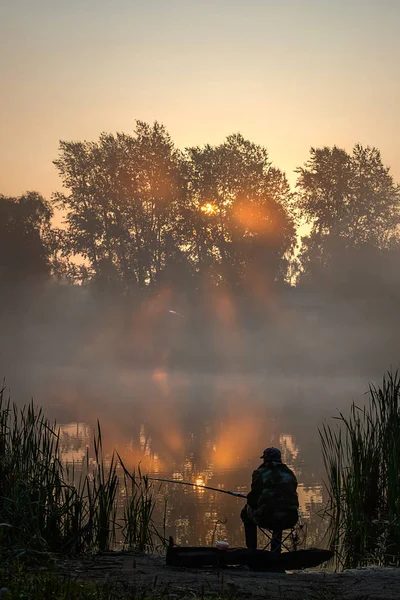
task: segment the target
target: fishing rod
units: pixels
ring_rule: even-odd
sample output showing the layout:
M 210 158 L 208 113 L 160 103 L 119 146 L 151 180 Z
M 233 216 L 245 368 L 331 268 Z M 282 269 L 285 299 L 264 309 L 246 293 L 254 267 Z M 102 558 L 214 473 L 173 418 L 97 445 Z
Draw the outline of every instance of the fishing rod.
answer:
M 234 496 L 234 497 L 245 498 L 247 499 L 247 495 L 242 494 L 238 492 L 234 492 L 200 484 L 172 479 L 165 479 L 161 478 L 147 477 L 148 480 L 155 481 L 170 483 L 177 483 L 183 485 L 187 485 L 192 487 L 201 488 L 223 493 Z M 300 530 L 302 530 L 304 526 L 302 522 L 302 516 L 300 511 L 298 508 L 298 525 Z
M 206 489 L 227 494 L 234 496 L 234 497 L 247 498 L 247 496 L 238 492 L 235 492 L 212 487 L 201 484 L 194 483 L 190 482 L 186 482 L 178 480 L 172 479 L 166 479 L 160 478 L 148 477 L 149 480 L 163 482 L 192 486 L 198 488 Z

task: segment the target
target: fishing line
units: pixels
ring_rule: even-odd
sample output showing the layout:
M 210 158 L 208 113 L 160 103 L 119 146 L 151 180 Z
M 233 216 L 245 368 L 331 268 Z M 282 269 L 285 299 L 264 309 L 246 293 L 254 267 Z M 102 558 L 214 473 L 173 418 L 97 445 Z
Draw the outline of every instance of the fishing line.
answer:
M 163 482 L 192 486 L 198 488 L 206 489 L 234 496 L 235 497 L 246 498 L 247 500 L 247 495 L 242 494 L 238 492 L 229 491 L 200 484 L 172 479 L 166 479 L 160 478 L 148 477 L 149 480 Z

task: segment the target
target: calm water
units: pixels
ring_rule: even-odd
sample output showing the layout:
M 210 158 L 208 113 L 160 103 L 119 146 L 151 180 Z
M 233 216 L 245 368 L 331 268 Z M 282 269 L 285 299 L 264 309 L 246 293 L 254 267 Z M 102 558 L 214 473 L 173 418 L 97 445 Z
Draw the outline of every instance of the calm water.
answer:
M 265 447 L 273 445 L 281 448 L 284 460 L 296 473 L 299 483 L 299 497 L 302 516 L 306 525 L 307 545 L 323 544 L 324 525 L 318 513 L 323 508 L 326 496 L 322 482 L 324 477 L 318 430 L 323 421 L 335 415 L 338 409 L 347 410 L 352 400 L 362 401 L 367 382 L 357 378 L 293 378 L 282 375 L 263 376 L 230 374 L 209 376 L 156 371 L 144 373 L 121 373 L 112 385 L 106 375 L 98 375 L 95 386 L 82 385 L 83 380 L 77 380 L 68 388 L 69 377 L 64 381 L 61 401 L 58 393 L 56 403 L 48 396 L 47 411 L 60 422 L 65 460 L 78 460 L 84 456 L 87 446 L 91 447 L 97 416 L 101 422 L 105 454 L 117 448 L 130 469 L 141 462 L 142 470 L 159 477 L 199 483 L 222 489 L 248 493 L 252 472 L 261 462 L 259 457 Z M 244 545 L 244 534 L 240 519 L 240 511 L 245 501 L 220 493 L 173 483 L 157 485 L 159 510 L 155 517 L 161 525 L 165 501 L 167 506 L 167 532 L 180 544 L 209 544 L 213 538 L 228 541 L 233 546 Z

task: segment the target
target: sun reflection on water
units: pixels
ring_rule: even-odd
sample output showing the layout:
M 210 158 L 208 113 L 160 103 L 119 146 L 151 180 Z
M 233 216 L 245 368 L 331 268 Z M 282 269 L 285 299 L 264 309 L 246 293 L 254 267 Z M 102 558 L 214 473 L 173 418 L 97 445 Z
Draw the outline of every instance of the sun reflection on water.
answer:
M 205 486 L 247 494 L 250 488 L 252 470 L 259 466 L 260 440 L 262 436 L 253 418 L 246 420 L 244 416 L 235 423 L 233 413 L 231 419 L 228 414 L 224 423 L 206 424 L 187 434 L 183 449 L 175 447 L 172 455 L 159 457 L 159 447 L 166 442 L 165 449 L 171 449 L 168 439 L 170 432 L 166 431 L 164 441 L 151 436 L 145 423 L 141 424 L 136 435 L 124 443 L 119 440 L 118 451 L 131 468 L 136 468 L 140 462 L 142 471 L 177 482 L 161 484 L 157 491 L 160 507 L 167 503 L 166 527 L 178 544 L 207 544 L 216 539 L 229 541 L 231 545 L 244 545 L 244 534 L 239 514 L 246 500 L 209 490 Z M 301 449 L 291 433 L 278 434 L 276 444 L 280 446 L 284 460 L 295 472 L 299 481 L 298 493 L 302 517 L 312 526 L 316 511 L 323 505 L 322 484 L 309 476 L 303 464 Z M 91 430 L 87 425 L 72 423 L 61 426 L 64 457 L 68 462 L 72 458 L 83 457 L 92 441 Z M 318 534 L 318 526 L 310 529 L 311 540 Z M 195 483 L 193 488 L 182 485 L 184 481 Z M 253 458 L 248 458 L 247 451 L 254 448 Z M 180 439 L 185 440 L 184 432 L 178 432 Z M 175 423 L 171 429 L 178 431 Z

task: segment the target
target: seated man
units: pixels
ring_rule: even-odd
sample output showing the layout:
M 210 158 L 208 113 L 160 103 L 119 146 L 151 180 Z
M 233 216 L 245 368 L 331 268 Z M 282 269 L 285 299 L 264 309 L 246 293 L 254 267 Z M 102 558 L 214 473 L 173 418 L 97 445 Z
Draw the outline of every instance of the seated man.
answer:
M 253 472 L 251 490 L 247 496 L 247 503 L 241 512 L 241 517 L 245 528 L 246 544 L 249 549 L 257 549 L 257 527 L 265 528 L 272 531 L 271 551 L 280 552 L 281 548 L 282 530 L 294 528 L 298 518 L 298 509 L 297 480 L 294 474 L 286 465 L 282 463 L 280 450 L 274 447 L 265 449 L 262 456 L 263 462 L 258 469 Z

